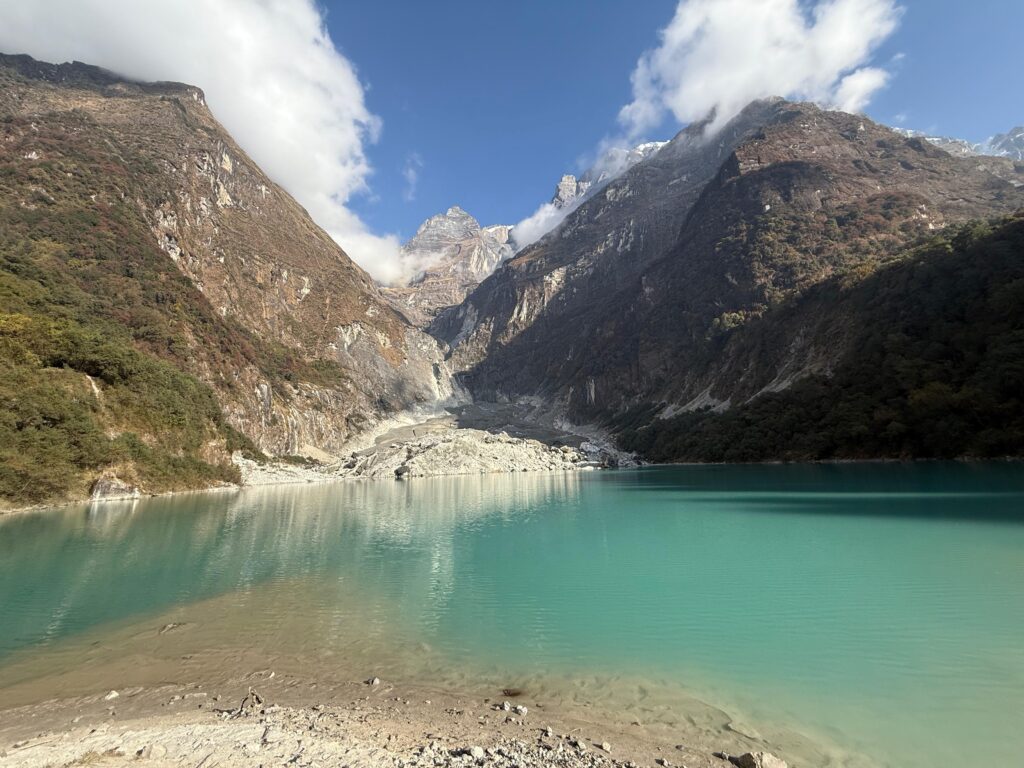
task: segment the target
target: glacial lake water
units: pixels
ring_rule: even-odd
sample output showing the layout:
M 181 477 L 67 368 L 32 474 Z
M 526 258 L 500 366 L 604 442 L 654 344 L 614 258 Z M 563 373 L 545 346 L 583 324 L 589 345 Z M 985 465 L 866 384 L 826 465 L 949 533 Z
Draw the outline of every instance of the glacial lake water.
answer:
M 581 689 L 613 706 L 659 690 L 661 711 L 670 711 L 674 685 L 729 713 L 753 730 L 789 727 L 826 737 L 854 753 L 891 766 L 1015 764 L 1024 746 L 1024 466 L 958 463 L 676 467 L 551 475 L 532 474 L 280 487 L 75 507 L 0 518 L 0 691 L 32 674 L 102 662 L 106 637 L 170 615 L 209 629 L 159 641 L 212 645 L 219 636 L 267 658 L 372 658 L 383 672 L 458 680 L 469 671 L 505 680 L 589 680 Z

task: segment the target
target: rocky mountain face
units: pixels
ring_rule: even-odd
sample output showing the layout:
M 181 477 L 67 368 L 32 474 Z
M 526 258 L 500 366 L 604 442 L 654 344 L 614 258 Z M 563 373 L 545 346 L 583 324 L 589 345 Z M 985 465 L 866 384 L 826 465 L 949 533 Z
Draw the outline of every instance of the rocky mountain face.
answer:
M 486 358 L 496 355 L 529 328 L 531 338 L 541 339 L 547 331 L 535 322 L 553 322 L 552 332 L 559 336 L 562 321 L 616 296 L 676 241 L 685 216 L 734 146 L 755 134 L 780 107 L 777 102 L 756 103 L 712 140 L 705 140 L 702 124 L 690 126 L 648 158 L 616 177 L 572 212 L 559 227 L 519 253 L 472 293 L 462 305 L 440 314 L 430 331 L 451 346 L 454 365 L 484 393 L 497 394 L 501 387 L 491 387 Z
M 430 330 L 451 346 L 451 359 L 470 389 L 482 399 L 538 398 L 555 404 L 574 421 L 607 420 L 641 403 L 657 404 L 660 415 L 703 408 L 727 409 L 831 368 L 853 336 L 837 333 L 814 338 L 798 323 L 781 326 L 769 341 L 759 346 L 744 342 L 746 329 L 829 279 L 859 281 L 953 223 L 1007 213 L 1024 205 L 1024 169 L 1000 158 L 954 157 L 921 138 L 904 136 L 861 117 L 774 100 L 754 103 L 714 137 L 703 136 L 702 126 L 691 126 L 662 149 L 618 177 L 567 217 L 561 226 L 505 264 L 458 307 L 442 313 Z
M 460 303 L 470 291 L 495 270 L 498 265 L 515 253 L 510 236 L 511 227 L 503 225 L 482 227 L 470 214 L 456 206 L 425 221 L 411 240 L 402 246 L 403 253 L 411 263 L 422 265 L 420 270 L 406 286 L 382 288 L 382 293 L 398 311 L 417 327 L 426 327 L 441 310 Z
M 809 371 L 795 366 L 747 400 L 730 404 L 707 401 L 701 409 L 682 409 L 655 402 L 640 403 L 610 420 L 623 448 L 640 452 L 651 460 L 745 461 L 896 457 L 907 458 L 1002 457 L 1024 455 L 1024 277 L 1024 213 L 947 228 L 866 275 L 846 273 L 827 279 L 739 328 L 718 335 L 703 366 L 718 356 L 734 366 L 725 375 L 754 376 L 778 369 L 779 352 L 792 352 L 794 362 L 806 350 L 816 349 L 823 366 Z
M 405 249 L 423 267 L 412 285 L 381 291 L 282 189 L 269 180 L 214 119 L 199 88 L 175 83 L 137 84 L 85 64 L 49 65 L 25 57 L 0 58 L 0 504 L 86 497 L 92 487 L 128 494 L 204 486 L 240 478 L 230 455 L 337 453 L 395 412 L 462 396 L 451 371 L 481 400 L 528 402 L 555 417 L 610 427 L 627 446 L 660 460 L 901 455 L 1019 452 L 1024 446 L 1024 385 L 1019 370 L 1024 334 L 1024 235 L 1018 210 L 1024 208 L 1024 163 L 1019 162 L 1020 129 L 992 140 L 1004 157 L 945 151 L 931 139 L 897 132 L 860 117 L 777 100 L 755 102 L 713 136 L 695 123 L 672 139 L 616 155 L 578 179 L 563 177 L 552 204 L 569 212 L 557 228 L 516 254 L 509 226 L 484 227 L 458 207 L 427 220 Z
M 1005 157 L 1018 161 L 1024 161 L 1024 126 L 1017 126 L 1007 133 L 994 136 L 986 143 L 986 154 Z
M 0 211 L 3 217 L 2 276 L 6 297 L 2 315 L 7 340 L 24 354 L 19 369 L 6 371 L 43 389 L 76 371 L 87 398 L 81 404 L 104 433 L 133 433 L 142 446 L 160 443 L 155 427 L 131 420 L 105 389 L 117 383 L 148 397 L 152 381 L 137 380 L 135 368 L 97 378 L 102 361 L 78 363 L 45 348 L 43 328 L 63 317 L 72 332 L 105 336 L 115 354 L 180 375 L 210 396 L 220 412 L 179 416 L 209 421 L 188 446 L 177 445 L 169 452 L 215 463 L 225 457 L 225 432 L 250 439 L 255 448 L 278 454 L 298 453 L 309 447 L 331 451 L 377 420 L 399 410 L 452 395 L 452 385 L 434 340 L 412 327 L 382 296 L 373 283 L 284 190 L 269 180 L 214 119 L 199 88 L 173 83 L 140 84 L 82 64 L 48 65 L 23 56 L 0 56 Z M 14 424 L 7 445 L 25 437 L 25 424 Z M 86 475 L 101 470 L 96 462 L 82 468 Z M 122 460 L 138 466 L 137 455 Z

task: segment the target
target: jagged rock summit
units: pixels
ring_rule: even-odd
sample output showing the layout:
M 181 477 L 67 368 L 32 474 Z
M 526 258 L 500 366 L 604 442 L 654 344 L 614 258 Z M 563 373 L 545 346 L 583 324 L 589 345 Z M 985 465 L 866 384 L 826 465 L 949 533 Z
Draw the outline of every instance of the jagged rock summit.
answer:
M 1005 157 L 1018 161 L 1024 161 L 1024 126 L 1017 126 L 1007 133 L 994 136 L 986 144 L 987 154 Z
M 605 184 L 656 153 L 670 142 L 664 141 L 654 141 L 640 144 L 630 149 L 612 148 L 605 152 L 598 161 L 578 178 L 571 174 L 566 174 L 561 177 L 550 203 L 560 209 L 573 207 L 597 191 Z
M 444 213 L 433 216 L 422 224 L 415 235 L 402 248 L 406 260 L 417 267 L 415 274 L 406 285 L 381 289 L 384 295 L 412 324 L 422 327 L 427 326 L 441 310 L 460 303 L 470 291 L 494 271 L 496 267 L 515 252 L 510 237 L 511 227 L 503 225 L 481 227 L 476 219 L 460 207 L 454 205 Z

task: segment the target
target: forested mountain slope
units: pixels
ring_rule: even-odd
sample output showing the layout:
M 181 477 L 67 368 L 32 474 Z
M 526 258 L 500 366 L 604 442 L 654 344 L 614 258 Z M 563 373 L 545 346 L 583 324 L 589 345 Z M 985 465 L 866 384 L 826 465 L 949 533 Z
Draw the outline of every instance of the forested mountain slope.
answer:
M 835 458 L 1001 456 L 1024 454 L 1024 212 L 991 224 L 976 222 L 935 236 L 900 259 L 861 279 L 832 278 L 761 316 L 723 341 L 733 359 L 743 359 L 752 367 L 770 363 L 765 358 L 794 339 L 842 350 L 825 369 L 721 412 L 709 408 L 669 415 L 658 405 L 640 406 L 611 420 L 624 445 L 656 460 L 744 461 Z

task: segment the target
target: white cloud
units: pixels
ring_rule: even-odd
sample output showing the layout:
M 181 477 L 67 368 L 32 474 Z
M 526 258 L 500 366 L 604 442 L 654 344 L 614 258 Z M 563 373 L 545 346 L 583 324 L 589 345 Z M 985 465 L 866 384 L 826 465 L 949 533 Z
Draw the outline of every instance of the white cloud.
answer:
M 420 171 L 423 167 L 423 163 L 422 159 L 418 153 L 413 152 L 407 156 L 405 165 L 402 172 L 406 185 L 403 191 L 403 199 L 407 202 L 415 201 Z
M 378 136 L 381 121 L 366 108 L 363 87 L 352 64 L 336 49 L 325 28 L 322 15 L 314 0 L 163 0 L 159 5 L 145 0 L 0 0 L 0 51 L 27 54 L 46 61 L 82 60 L 140 80 L 178 80 L 202 87 L 212 111 L 245 150 L 276 181 L 284 186 L 358 263 L 378 279 L 389 281 L 401 276 L 398 237 L 374 235 L 346 205 L 352 196 L 366 191 L 370 168 L 363 148 Z
M 833 104 L 841 110 L 854 113 L 862 111 L 869 102 L 873 94 L 885 86 L 890 78 L 889 72 L 875 67 L 864 67 L 844 76 L 834 91 Z
M 667 112 L 683 124 L 701 120 L 714 113 L 712 129 L 721 126 L 754 99 L 775 96 L 810 100 L 849 111 L 860 111 L 889 78 L 885 70 L 867 65 L 878 45 L 896 29 L 901 12 L 894 0 L 821 0 L 810 5 L 800 0 L 681 0 L 669 25 L 661 31 L 661 45 L 643 54 L 632 75 L 633 100 L 620 110 L 619 119 L 629 141 L 660 125 Z
M 633 100 L 619 111 L 620 133 L 606 138 L 598 145 L 595 171 L 605 170 L 607 179 L 616 176 L 627 166 L 628 151 L 643 136 L 660 125 L 670 112 L 679 123 L 686 124 L 714 115 L 709 130 L 718 129 L 754 99 L 776 96 L 805 99 L 847 111 L 860 112 L 891 77 L 886 69 L 868 65 L 877 46 L 895 30 L 901 13 L 894 0 L 711 0 L 679 0 L 673 20 L 660 32 L 661 45 L 643 54 L 631 75 Z M 513 228 L 513 235 L 519 248 L 527 246 L 558 226 L 583 201 L 578 199 L 563 208 L 547 202 Z M 897 66 L 903 55 L 898 53 L 889 64 Z
M 578 198 L 570 204 L 560 207 L 548 202 L 543 204 L 530 216 L 513 226 L 512 235 L 517 249 L 521 249 L 539 240 L 543 235 L 557 227 L 570 213 L 576 209 L 582 200 Z

